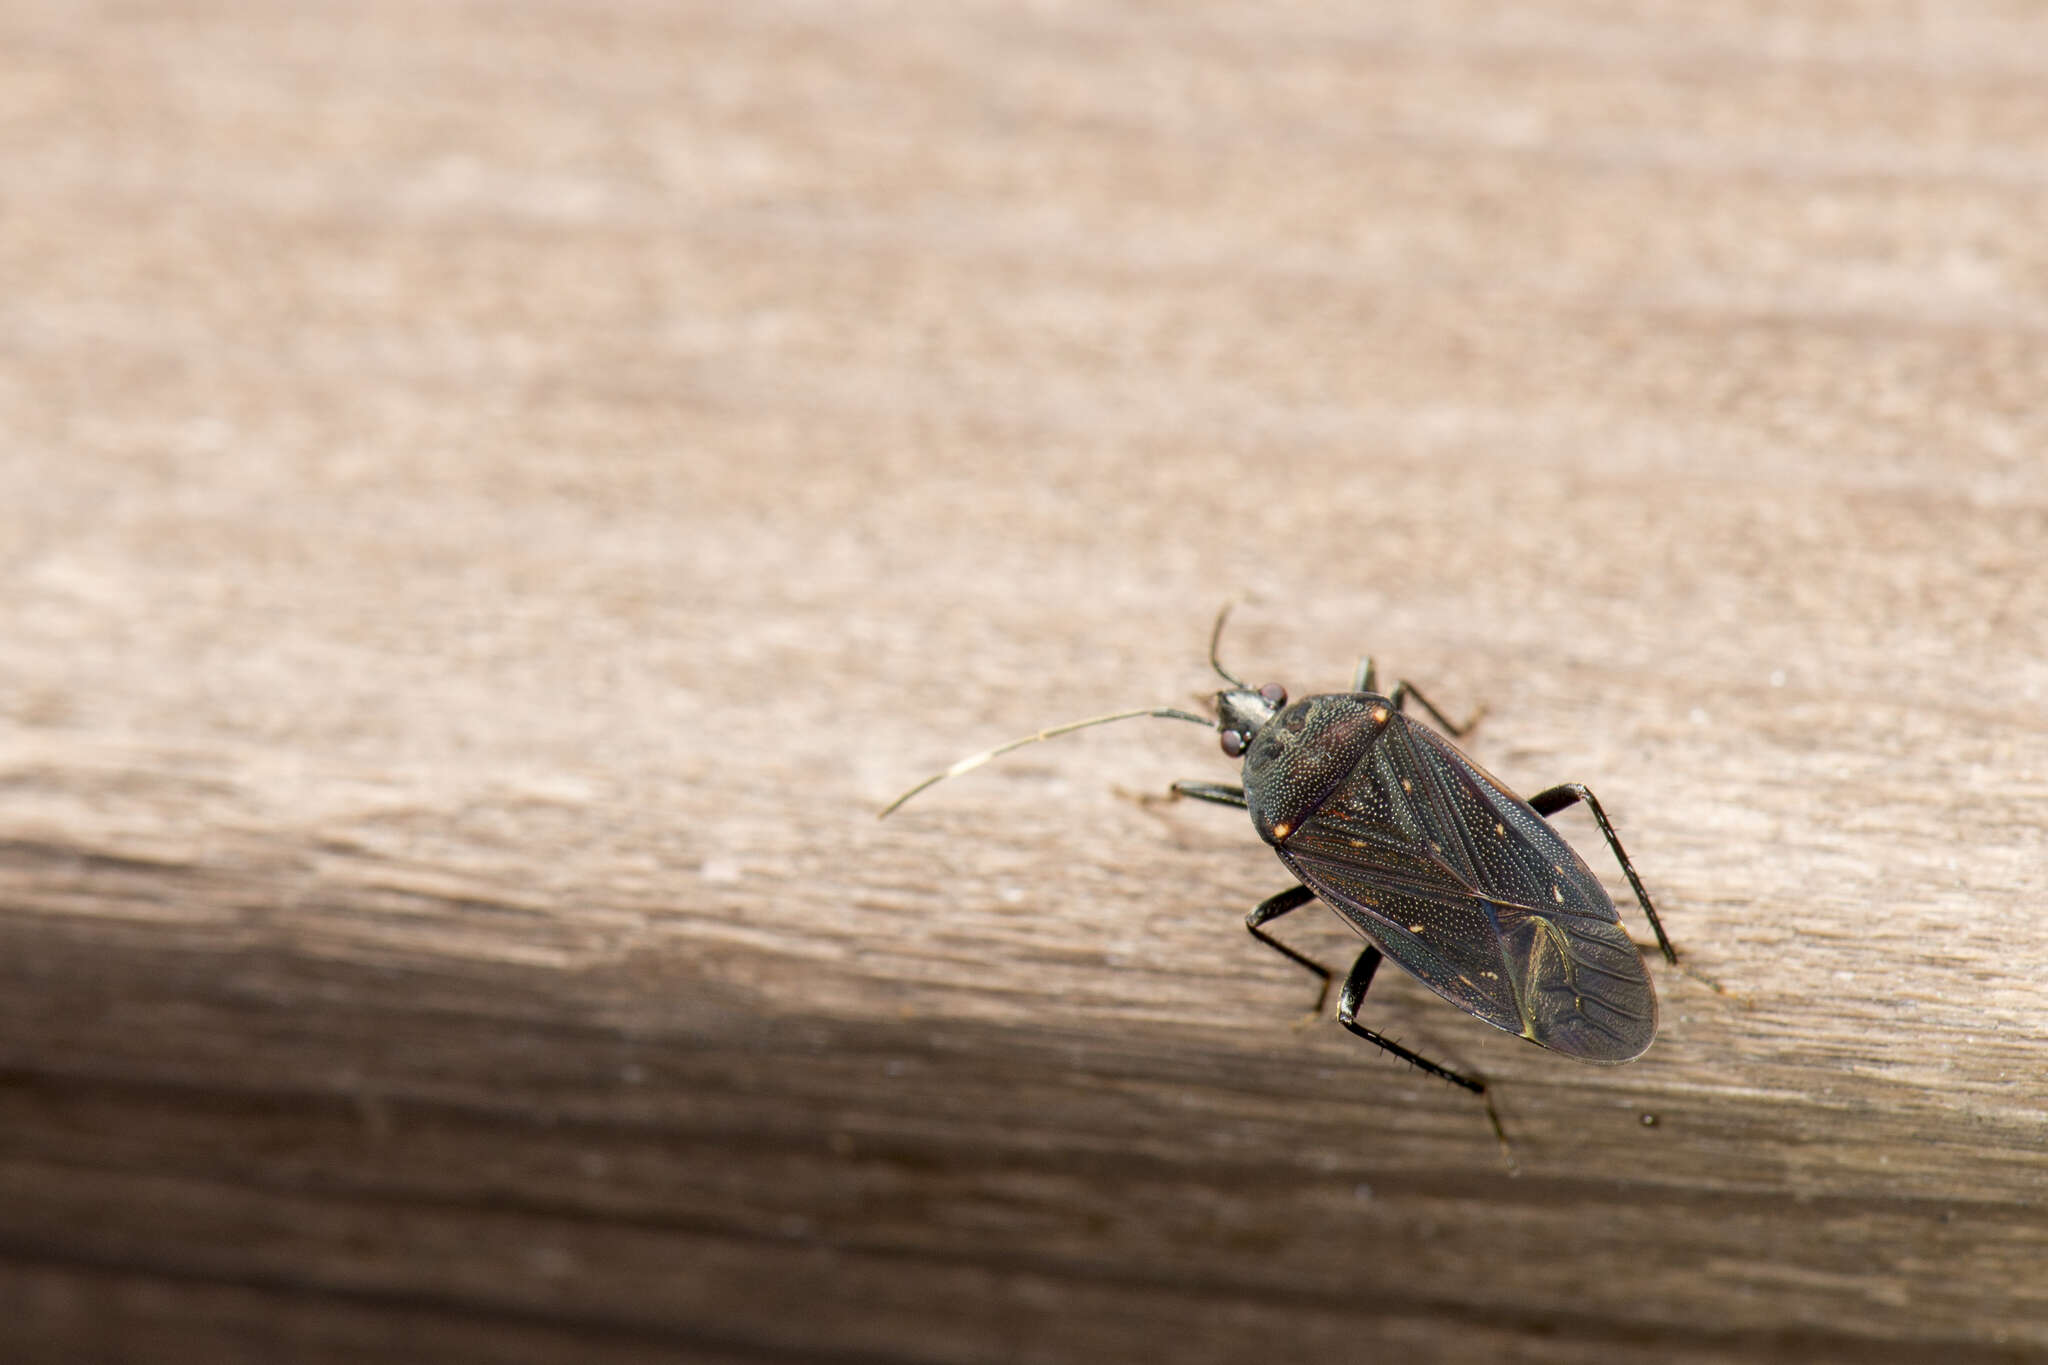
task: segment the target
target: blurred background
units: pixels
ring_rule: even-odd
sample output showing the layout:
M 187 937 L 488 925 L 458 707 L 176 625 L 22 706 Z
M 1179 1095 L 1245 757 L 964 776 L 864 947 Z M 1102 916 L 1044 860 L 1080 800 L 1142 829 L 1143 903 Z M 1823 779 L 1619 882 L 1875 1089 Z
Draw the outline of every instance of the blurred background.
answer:
M 759 3 L 15 3 L 0 9 L 0 1282 L 0 1339 L 17 1360 L 1248 1360 L 1336 1350 L 1410 1360 L 2021 1359 L 2048 1352 L 2042 827 L 2047 818 L 2048 18 L 2029 5 Z M 1173 778 L 1231 779 L 1212 736 L 1139 722 L 1019 754 L 876 824 L 883 801 L 970 750 L 1117 706 L 1203 705 L 1213 614 L 1240 596 L 1223 657 L 1252 681 L 1334 691 L 1367 651 L 1456 716 L 1487 708 L 1472 753 L 1519 791 L 1580 779 L 1601 793 L 1690 962 L 1727 992 L 1659 968 L 1665 1034 L 1642 1062 L 1606 1071 L 1538 1052 L 1383 972 L 1371 1023 L 1494 1084 L 1519 1176 L 1467 1099 L 1302 1016 L 1314 992 L 1238 926 L 1285 874 L 1234 813 L 1150 802 Z M 1300 912 L 1284 936 L 1339 966 L 1356 943 L 1328 914 Z M 1558 821 L 1608 876 L 1590 821 Z

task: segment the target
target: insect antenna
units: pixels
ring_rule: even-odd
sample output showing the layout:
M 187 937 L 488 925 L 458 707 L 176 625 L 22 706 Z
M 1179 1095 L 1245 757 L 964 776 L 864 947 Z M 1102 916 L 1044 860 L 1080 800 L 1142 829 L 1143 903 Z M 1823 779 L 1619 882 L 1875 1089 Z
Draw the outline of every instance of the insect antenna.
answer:
M 1001 755 L 1022 747 L 1054 738 L 1080 729 L 1127 719 L 1148 716 L 1188 721 L 1211 729 L 1216 723 L 1211 719 L 1173 708 L 1161 707 L 1121 711 L 1063 724 L 997 746 L 959 760 L 946 769 L 912 786 L 879 811 L 877 818 L 886 817 L 912 798 L 940 781 L 963 774 Z
M 1209 653 L 1212 666 L 1220 676 L 1240 689 L 1250 691 L 1249 685 L 1223 667 L 1219 657 L 1220 638 L 1229 615 L 1236 603 L 1236 598 L 1226 602 L 1220 611 L 1212 630 Z

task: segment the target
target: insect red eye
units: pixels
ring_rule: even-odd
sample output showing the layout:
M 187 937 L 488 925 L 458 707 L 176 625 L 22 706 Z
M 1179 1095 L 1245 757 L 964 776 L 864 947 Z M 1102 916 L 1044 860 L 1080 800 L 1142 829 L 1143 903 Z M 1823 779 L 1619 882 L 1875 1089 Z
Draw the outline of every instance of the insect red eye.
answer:
M 1277 707 L 1283 706 L 1287 699 L 1287 692 L 1283 686 L 1276 684 L 1266 684 L 1259 689 L 1259 695 L 1271 705 Z
M 1222 750 L 1228 756 L 1234 758 L 1240 757 L 1244 753 L 1247 741 L 1245 735 L 1239 730 L 1226 730 L 1221 733 L 1220 740 Z

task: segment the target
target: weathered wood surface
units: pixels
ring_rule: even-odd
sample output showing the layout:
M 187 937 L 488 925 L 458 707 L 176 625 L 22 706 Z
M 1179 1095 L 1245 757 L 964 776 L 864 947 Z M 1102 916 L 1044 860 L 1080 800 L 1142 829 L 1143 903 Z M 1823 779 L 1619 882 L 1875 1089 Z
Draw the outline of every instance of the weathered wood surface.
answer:
M 2048 816 L 2048 21 L 2028 5 L 1629 8 L 1565 3 L 1310 8 L 620 4 L 13 5 L 0 12 L 0 532 L 0 1325 L 10 1359 L 948 1359 L 1996 1360 L 2048 1354 L 2048 946 L 2042 830 Z M 1367 1008 L 1393 1034 L 1491 1078 L 1522 1169 L 1509 1178 L 1470 1100 L 1299 1017 L 1308 987 L 1238 927 L 1281 870 L 1232 812 L 1132 799 L 1229 766 L 1191 727 L 1130 724 L 1017 755 L 877 824 L 880 801 L 966 750 L 1090 711 L 1200 697 L 1211 612 L 1248 591 L 1226 651 L 1256 681 L 1335 687 L 1364 648 L 1453 708 L 1488 706 L 1474 755 L 1524 789 L 1578 777 L 1607 800 L 1690 960 L 1738 996 L 1659 969 L 1666 1032 L 1637 1065 L 1584 1068 L 1491 1032 L 1390 971 Z M 1292 940 L 1340 961 L 1344 931 L 1305 912 Z

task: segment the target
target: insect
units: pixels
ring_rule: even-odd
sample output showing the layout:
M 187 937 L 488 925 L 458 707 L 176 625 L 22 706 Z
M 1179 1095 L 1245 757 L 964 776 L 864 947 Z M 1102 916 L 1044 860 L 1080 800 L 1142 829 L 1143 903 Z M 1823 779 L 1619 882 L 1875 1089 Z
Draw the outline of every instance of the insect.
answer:
M 1565 783 L 1521 799 L 1438 732 L 1405 714 L 1414 700 L 1455 739 L 1477 722 L 1456 726 L 1405 679 L 1381 695 L 1371 659 L 1362 660 L 1350 690 L 1289 702 L 1284 688 L 1270 684 L 1254 689 L 1223 667 L 1217 654 L 1228 605 L 1212 631 L 1209 662 L 1230 687 L 1215 693 L 1216 720 L 1168 707 L 1129 710 L 1067 723 L 971 756 L 908 790 L 880 813 L 885 816 L 925 789 L 1014 749 L 1086 727 L 1147 715 L 1216 727 L 1224 754 L 1242 760 L 1242 785 L 1187 780 L 1172 784 L 1172 794 L 1243 809 L 1297 883 L 1253 907 L 1244 923 L 1254 938 L 1321 979 L 1320 1013 L 1333 972 L 1268 934 L 1266 925 L 1315 899 L 1323 900 L 1368 941 L 1340 985 L 1337 1015 L 1345 1029 L 1422 1070 L 1485 1098 L 1486 1083 L 1426 1058 L 1358 1022 L 1357 1013 L 1383 959 L 1390 958 L 1433 991 L 1469 1014 L 1545 1048 L 1588 1062 L 1618 1064 L 1640 1057 L 1655 1037 L 1659 1012 L 1651 980 L 1610 896 L 1580 856 L 1544 818 L 1584 802 L 1630 884 L 1668 963 L 1678 959 L 1644 887 L 1596 796 L 1581 783 Z

